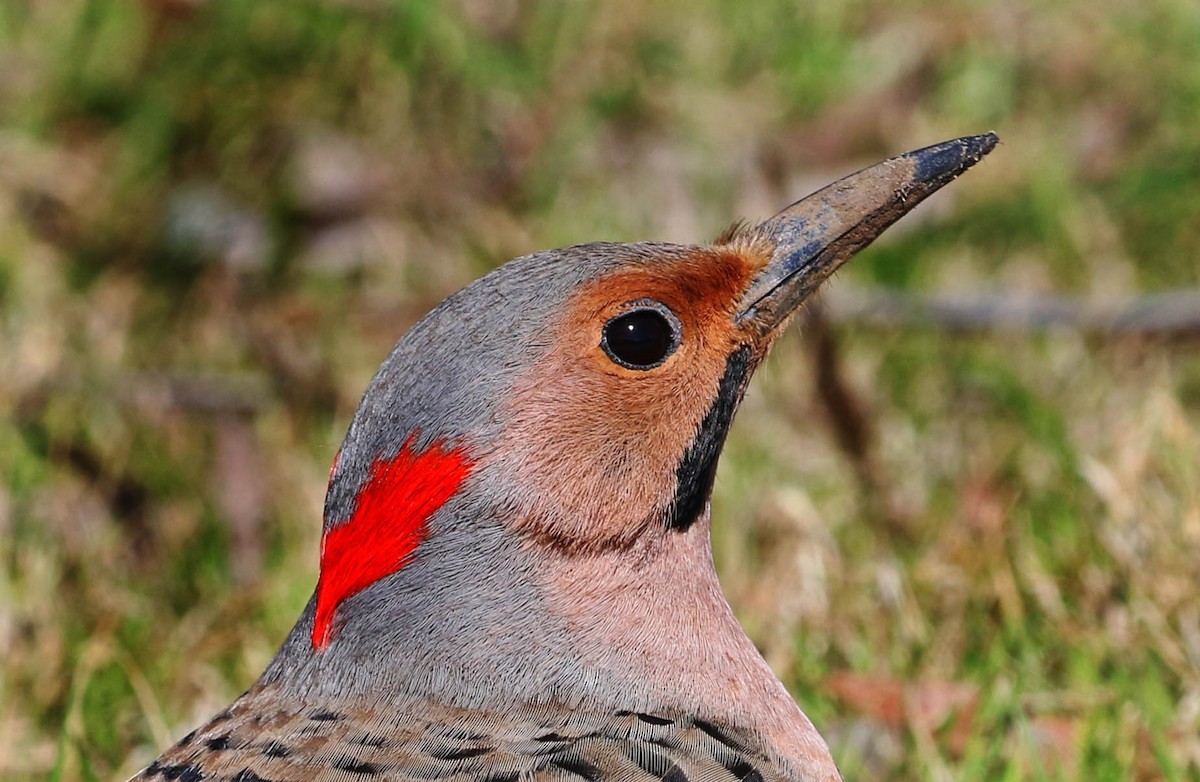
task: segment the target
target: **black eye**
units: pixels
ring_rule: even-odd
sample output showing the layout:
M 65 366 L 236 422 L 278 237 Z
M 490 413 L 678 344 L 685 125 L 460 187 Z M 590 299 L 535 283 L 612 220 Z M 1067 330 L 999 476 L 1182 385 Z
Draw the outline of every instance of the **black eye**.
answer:
M 637 302 L 638 307 L 613 318 L 604 325 L 601 346 L 609 357 L 616 363 L 630 369 L 647 370 L 659 366 L 672 354 L 679 344 L 680 325 L 677 318 L 664 306 L 655 302 Z

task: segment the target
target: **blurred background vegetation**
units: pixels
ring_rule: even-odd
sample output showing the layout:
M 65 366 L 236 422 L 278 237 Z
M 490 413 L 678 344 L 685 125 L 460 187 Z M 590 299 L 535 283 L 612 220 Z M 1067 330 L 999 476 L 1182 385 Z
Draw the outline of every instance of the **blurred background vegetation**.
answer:
M 845 297 L 1039 295 L 1090 306 L 1200 285 L 1200 10 L 1195 0 L 931 0 L 586 2 L 318 0 L 0 0 L 0 714 L 0 778 L 120 781 L 253 682 L 314 586 L 321 503 L 328 466 L 368 377 L 406 326 L 446 294 L 513 255 L 596 239 L 705 241 L 738 216 L 759 218 L 858 166 L 944 138 L 996 129 L 1004 142 L 983 164 L 891 232 L 832 283 L 825 315 L 786 335 L 758 380 L 735 427 L 716 487 L 716 549 L 724 584 L 754 638 L 828 739 L 848 779 L 1200 779 L 1200 362 L 1195 335 L 1118 334 L 1100 329 L 948 329 L 918 320 L 882 326 L 836 305 Z

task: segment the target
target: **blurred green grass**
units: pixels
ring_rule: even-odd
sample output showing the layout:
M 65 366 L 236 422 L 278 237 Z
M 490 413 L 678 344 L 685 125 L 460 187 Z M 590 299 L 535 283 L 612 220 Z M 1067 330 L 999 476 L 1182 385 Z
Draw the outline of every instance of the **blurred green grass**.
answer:
M 360 393 L 393 340 L 439 298 L 504 260 L 534 249 L 597 239 L 703 241 L 738 216 L 759 217 L 856 166 L 936 140 L 996 128 L 1004 143 L 983 165 L 857 260 L 835 283 L 955 293 L 1010 289 L 1100 297 L 1200 286 L 1200 7 L 1193 0 L 1020 2 L 583 2 L 579 3 L 166 0 L 0 0 L 0 397 L 8 414 L 0 420 L 0 776 L 6 779 L 122 779 L 247 686 L 267 661 L 312 589 L 325 471 Z M 813 338 L 787 334 L 756 382 L 732 435 L 715 492 L 716 554 L 730 598 L 769 659 L 828 738 L 848 779 L 1200 779 L 1200 363 L 1193 341 L 1105 340 L 1069 332 L 952 336 L 919 327 L 884 332 L 848 325 L 833 332 L 841 373 L 871 431 L 866 457 L 848 458 L 815 391 Z

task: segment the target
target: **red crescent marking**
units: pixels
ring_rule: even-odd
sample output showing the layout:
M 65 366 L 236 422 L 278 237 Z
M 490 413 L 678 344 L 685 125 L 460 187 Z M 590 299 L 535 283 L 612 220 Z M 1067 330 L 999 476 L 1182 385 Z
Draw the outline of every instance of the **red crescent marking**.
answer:
M 343 601 L 406 565 L 414 551 L 426 536 L 428 520 L 459 488 L 473 465 L 461 449 L 448 449 L 439 442 L 419 454 L 413 451 L 411 436 L 394 458 L 376 460 L 365 483 L 356 498 L 354 513 L 347 522 L 323 532 L 315 618 L 312 633 L 313 648 L 317 650 L 326 648 L 334 636 L 334 618 L 337 608 Z

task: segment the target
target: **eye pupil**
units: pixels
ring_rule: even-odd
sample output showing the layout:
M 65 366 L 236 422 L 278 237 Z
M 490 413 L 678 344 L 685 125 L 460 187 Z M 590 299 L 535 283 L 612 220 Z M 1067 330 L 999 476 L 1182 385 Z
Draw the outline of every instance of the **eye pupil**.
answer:
M 676 328 L 661 311 L 655 308 L 646 307 L 630 311 L 614 318 L 605 325 L 602 346 L 610 357 L 617 363 L 632 369 L 649 369 L 660 365 L 674 350 L 677 344 Z

